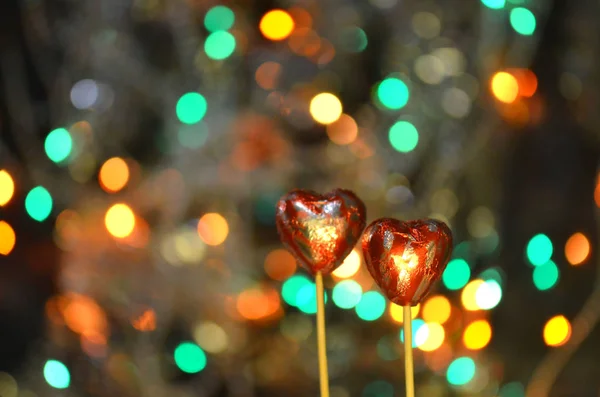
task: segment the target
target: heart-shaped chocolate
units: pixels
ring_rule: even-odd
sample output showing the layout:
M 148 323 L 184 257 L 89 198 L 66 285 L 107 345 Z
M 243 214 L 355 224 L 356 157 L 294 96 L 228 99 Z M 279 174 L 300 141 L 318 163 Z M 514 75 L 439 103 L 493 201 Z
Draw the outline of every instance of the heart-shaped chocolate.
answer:
M 330 193 L 323 195 L 307 190 L 293 190 L 282 197 L 277 204 L 276 221 L 279 234 L 284 245 L 295 257 L 300 264 L 313 274 L 317 273 L 328 274 L 341 265 L 344 260 L 357 243 L 366 224 L 366 209 L 363 202 L 352 192 L 347 190 L 337 189 Z
M 445 223 L 433 219 L 419 220 L 405 222 L 389 218 L 382 218 L 371 223 L 367 228 L 362 240 L 363 254 L 368 270 L 378 285 L 386 294 L 390 301 L 402 306 L 410 305 L 415 306 L 426 296 L 434 282 L 440 278 L 446 267 L 452 252 L 452 233 Z

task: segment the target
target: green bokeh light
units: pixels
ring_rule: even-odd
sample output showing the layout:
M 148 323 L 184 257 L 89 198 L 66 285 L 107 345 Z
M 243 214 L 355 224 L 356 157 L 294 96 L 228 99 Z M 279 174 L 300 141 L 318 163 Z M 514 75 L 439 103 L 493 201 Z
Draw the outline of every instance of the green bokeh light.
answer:
M 356 281 L 352 280 L 344 280 L 340 282 L 333 288 L 332 297 L 334 304 L 343 309 L 351 309 L 355 307 L 360 301 L 362 297 L 362 287 Z
M 48 218 L 52 210 L 53 202 L 51 195 L 43 186 L 37 186 L 28 193 L 25 199 L 25 208 L 29 216 L 35 220 L 41 222 Z
M 205 42 L 204 47 L 206 53 L 209 58 L 216 60 L 222 60 L 230 56 L 234 51 L 236 47 L 236 41 L 233 35 L 226 31 L 217 31 L 210 34 L 207 38 Z
M 378 380 L 370 383 L 365 386 L 362 393 L 362 397 L 394 397 L 394 388 L 392 384 L 388 382 L 382 380 Z
M 455 246 L 452 252 L 452 258 L 459 258 L 463 259 L 467 261 L 471 258 L 472 249 L 471 245 L 472 244 L 467 241 L 463 241 Z
M 464 287 L 468 282 L 470 278 L 471 274 L 470 268 L 468 263 L 463 259 L 456 258 L 458 259 L 453 259 L 448 263 L 447 267 L 442 275 L 442 281 L 446 288 L 450 290 L 457 290 Z
M 398 121 L 389 129 L 389 141 L 394 149 L 400 152 L 406 153 L 415 149 L 418 143 L 419 137 L 418 131 L 414 125 L 407 121 Z
M 65 128 L 59 128 L 50 132 L 45 139 L 44 147 L 47 155 L 53 162 L 58 163 L 64 161 L 71 154 L 73 143 L 70 133 Z
M 368 39 L 366 34 L 360 27 L 355 26 L 344 29 L 341 33 L 340 40 L 340 45 L 345 51 L 353 53 L 357 53 L 361 52 L 365 50 L 368 44 Z
M 481 0 L 482 4 L 487 7 L 493 9 L 500 9 L 504 8 L 506 1 L 504 0 Z
M 235 21 L 235 15 L 233 11 L 229 8 L 225 6 L 221 5 L 216 6 L 211 8 L 205 15 L 204 24 L 207 30 L 211 32 L 230 29 L 233 25 Z
M 525 388 L 521 383 L 517 382 L 512 382 L 506 384 L 499 389 L 498 397 L 525 397 Z
M 553 245 L 549 237 L 544 234 L 537 234 L 530 240 L 527 246 L 526 250 L 526 254 L 528 259 L 532 265 L 536 266 L 543 265 L 551 259 L 553 252 Z
M 191 149 L 197 149 L 201 147 L 206 143 L 208 136 L 208 128 L 205 123 L 199 122 L 199 123 L 190 125 L 190 124 L 183 125 L 179 128 L 177 137 L 180 144 L 185 147 Z
M 181 96 L 176 105 L 176 114 L 180 121 L 185 124 L 195 124 L 202 120 L 206 113 L 207 109 L 207 103 L 205 98 L 200 94 L 196 92 L 190 92 Z
M 411 331 L 412 337 L 412 347 L 415 348 L 419 346 L 417 339 L 417 333 L 421 327 L 425 325 L 424 321 L 420 319 L 416 319 L 412 320 L 412 333 Z M 399 337 L 401 342 L 404 343 L 404 331 L 402 328 L 400 331 Z
M 454 360 L 449 366 L 447 370 L 446 376 L 449 383 L 456 386 L 460 386 L 464 385 L 468 383 L 474 378 L 476 370 L 476 366 L 474 362 L 471 358 L 467 357 L 461 357 Z
M 197 373 L 201 371 L 206 367 L 207 361 L 206 353 L 196 344 L 192 342 L 183 342 L 177 346 L 174 352 L 174 359 L 177 366 L 181 371 L 188 373 Z
M 311 284 L 311 281 L 306 277 L 302 275 L 294 275 L 285 281 L 282 286 L 282 296 L 284 301 L 291 306 L 297 306 L 297 296 L 300 289 L 306 285 Z
M 535 286 L 538 290 L 543 291 L 550 289 L 556 285 L 559 279 L 559 270 L 556 264 L 552 260 L 548 260 L 545 264 L 535 267 L 533 273 L 533 281 Z
M 522 7 L 518 7 L 511 10 L 510 17 L 510 22 L 514 30 L 518 33 L 522 35 L 532 35 L 536 28 L 536 19 L 534 14 L 529 10 Z
M 65 389 L 69 387 L 70 383 L 70 373 L 68 369 L 62 362 L 55 360 L 48 360 L 45 364 L 43 371 L 44 378 L 49 385 L 54 388 L 59 389 Z
M 384 313 L 386 308 L 386 301 L 384 297 L 379 292 L 375 291 L 369 291 L 364 293 L 360 301 L 355 308 L 357 314 L 359 318 L 365 321 L 374 321 L 381 317 Z
M 395 110 L 400 109 L 406 105 L 409 99 L 410 95 L 408 87 L 402 80 L 395 78 L 387 78 L 381 82 L 377 88 L 377 96 L 382 105 L 387 108 Z
M 301 312 L 308 314 L 315 314 L 317 311 L 317 304 L 316 283 L 310 282 L 302 286 L 298 291 L 296 295 L 296 305 Z M 325 303 L 329 300 L 326 292 L 324 294 L 324 301 Z

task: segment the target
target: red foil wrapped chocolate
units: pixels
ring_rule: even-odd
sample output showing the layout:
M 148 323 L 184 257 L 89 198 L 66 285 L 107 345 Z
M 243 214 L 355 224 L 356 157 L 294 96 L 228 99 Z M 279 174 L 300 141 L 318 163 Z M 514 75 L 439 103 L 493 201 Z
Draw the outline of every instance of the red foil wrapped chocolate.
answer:
M 363 254 L 368 270 L 378 285 L 392 302 L 404 306 L 408 305 L 415 306 L 425 297 L 434 283 L 440 278 L 446 267 L 452 252 L 452 233 L 445 223 L 431 219 L 404 222 L 399 220 L 388 218 L 384 218 L 375 221 L 368 226 L 362 240 Z
M 320 272 L 325 275 L 338 268 L 357 243 L 366 224 L 366 209 L 364 204 L 352 191 L 337 189 L 330 193 L 323 195 L 307 190 L 293 190 L 282 197 L 277 204 L 276 221 L 277 227 L 282 243 L 295 257 L 300 265 L 313 274 Z

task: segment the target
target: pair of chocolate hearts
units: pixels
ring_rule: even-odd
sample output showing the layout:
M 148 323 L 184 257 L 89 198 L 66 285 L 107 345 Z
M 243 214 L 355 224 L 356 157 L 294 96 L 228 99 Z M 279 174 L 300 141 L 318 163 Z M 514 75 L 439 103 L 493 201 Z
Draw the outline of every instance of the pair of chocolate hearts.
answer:
M 440 278 L 450 258 L 452 247 L 452 237 L 450 229 L 442 222 L 430 219 L 405 222 L 388 218 L 382 218 L 371 223 L 366 229 L 363 236 L 362 245 L 365 262 L 371 275 L 390 300 L 399 305 L 416 305 L 426 296 L 434 282 Z M 302 266 L 312 273 L 328 274 L 339 267 L 357 243 L 366 225 L 366 207 L 352 191 L 337 189 L 326 195 L 304 190 L 294 190 L 283 196 L 278 203 L 276 217 L 279 234 L 283 243 Z

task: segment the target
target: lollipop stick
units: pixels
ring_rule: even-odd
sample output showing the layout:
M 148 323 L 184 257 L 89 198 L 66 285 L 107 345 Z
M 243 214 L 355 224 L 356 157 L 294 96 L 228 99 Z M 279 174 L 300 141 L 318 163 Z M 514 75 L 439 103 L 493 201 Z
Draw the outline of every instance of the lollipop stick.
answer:
M 404 306 L 403 309 L 404 344 L 405 360 L 405 373 L 406 393 L 406 397 L 415 397 L 414 386 L 414 370 L 412 346 L 412 319 L 411 306 Z
M 328 372 L 326 350 L 326 336 L 325 327 L 324 304 L 324 295 L 323 280 L 321 272 L 317 272 L 316 277 L 317 310 L 317 327 L 318 349 L 319 374 L 320 380 L 320 387 L 321 397 L 329 397 L 329 389 Z

